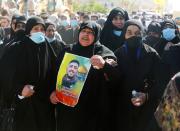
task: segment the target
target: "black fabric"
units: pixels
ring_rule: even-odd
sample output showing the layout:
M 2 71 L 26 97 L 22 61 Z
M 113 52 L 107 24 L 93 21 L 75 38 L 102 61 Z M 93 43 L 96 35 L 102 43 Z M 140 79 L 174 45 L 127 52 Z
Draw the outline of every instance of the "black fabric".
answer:
M 125 37 L 125 34 L 127 30 L 128 26 L 133 25 L 137 26 L 140 30 L 142 32 L 141 37 L 144 31 L 144 27 L 143 26 L 139 21 L 135 20 L 131 19 L 133 20 L 130 20 L 126 21 L 123 29 L 122 36 Z
M 158 43 L 160 42 L 160 38 L 150 35 L 150 36 L 145 37 L 145 40 L 143 42 L 152 47 L 155 48 Z
M 15 94 L 17 99 L 15 117 L 16 124 L 13 131 L 54 131 L 55 129 L 54 107 L 49 100 L 49 96 L 54 84 L 55 77 L 53 72 L 53 64 L 55 60 L 55 56 L 52 49 L 49 44 L 45 42 L 38 45 L 32 42 L 32 41 L 29 37 L 25 37 L 22 41 L 17 42 L 11 45 L 5 53 L 0 61 L 0 74 L 1 72 L 0 81 L 0 106 L 6 107 L 10 107 L 10 103 L 12 103 L 13 97 Z M 17 96 L 18 94 L 21 95 L 23 87 L 28 84 L 33 85 L 35 92 L 31 97 L 20 100 Z
M 59 55 L 64 48 L 65 47 L 65 43 L 62 41 L 60 41 L 56 39 L 57 40 L 55 40 L 51 42 L 50 43 L 51 48 L 52 47 L 54 51 L 56 56 L 60 56 Z
M 16 28 L 18 23 L 21 23 L 26 24 L 26 17 L 22 15 L 22 16 L 17 17 L 15 27 Z
M 114 36 L 113 30 L 117 30 L 121 31 L 123 30 L 116 27 L 112 24 L 112 20 L 115 16 L 119 15 L 123 17 L 125 20 L 125 21 L 129 20 L 129 17 L 127 12 L 121 8 L 120 7 L 116 7 L 118 8 L 114 8 L 113 11 L 112 9 L 104 25 L 104 29 L 103 27 L 102 32 L 100 38 L 100 43 L 104 45 L 113 51 L 114 51 L 118 48 L 122 46 L 124 40 L 122 36 L 122 35 L 119 37 L 115 35 Z
M 154 22 L 151 22 L 148 26 L 147 33 L 151 32 L 155 32 L 159 34 L 161 34 L 162 28 L 160 23 L 158 22 L 152 21 Z
M 1 45 L 0 52 L 0 59 L 1 59 L 10 46 L 15 44 L 15 43 L 24 39 L 25 35 L 25 31 L 24 30 L 20 30 L 16 32 L 15 31 L 14 36 L 8 43 Z
M 52 25 L 56 28 L 55 24 L 53 22 L 49 21 L 45 22 L 45 29 L 46 31 L 50 24 L 51 25 Z
M 141 48 L 141 52 L 139 58 L 135 57 L 133 58 L 136 60 L 133 60 L 130 54 L 130 53 L 129 49 L 127 52 L 126 47 L 124 44 L 120 49 L 118 49 L 115 53 L 118 63 L 117 72 L 119 76 L 119 80 L 115 83 L 120 84 L 115 89 L 118 95 L 118 98 L 117 103 L 119 103 L 117 108 L 117 131 L 121 130 L 132 131 L 144 131 L 148 130 L 149 124 L 152 124 L 153 114 L 164 89 L 163 87 L 165 84 L 162 78 L 163 67 L 160 58 L 155 50 L 149 46 L 145 44 L 142 44 Z M 132 96 L 132 90 L 140 91 L 141 92 L 148 93 L 149 98 L 148 99 L 145 104 L 140 107 L 136 107 L 132 105 L 131 100 Z M 122 83 L 118 83 L 121 79 Z
M 13 29 L 12 28 L 12 24 L 13 20 L 16 20 L 20 15 L 15 14 L 14 16 L 13 14 L 11 21 L 10 34 L 10 40 L 7 40 L 6 44 L 7 43 L 14 37 L 14 33 L 15 33 Z
M 12 31 L 11 27 L 7 27 L 5 28 L 4 29 L 5 35 L 3 40 L 3 44 L 6 44 L 11 41 L 11 40 L 14 36 L 14 30 L 12 34 L 11 33 L 11 29 Z
M 169 27 L 175 29 L 175 31 L 176 37 L 170 41 L 166 41 L 165 39 L 166 43 L 169 42 L 173 42 L 171 43 L 176 44 L 180 42 L 180 34 L 177 24 L 172 20 L 166 20 L 160 24 L 162 24 L 162 29 L 165 29 L 168 25 L 168 27 L 171 26 Z M 164 38 L 163 37 L 163 39 L 164 39 Z
M 165 71 L 169 71 L 166 73 L 170 73 L 168 75 L 170 81 L 170 78 L 178 72 L 180 71 L 180 60 L 179 62 L 180 55 L 180 44 L 174 44 L 176 45 L 172 45 L 169 49 L 170 50 L 164 51 L 163 57 L 162 59 L 164 63 L 167 67 L 167 70 Z
M 125 130 L 129 131 L 146 131 L 149 125 L 153 119 L 153 114 L 155 110 L 161 95 L 162 95 L 163 90 L 166 83 L 163 77 L 163 70 L 164 68 L 162 64 L 159 56 L 155 50 L 142 42 L 142 34 L 139 36 L 133 36 L 125 40 L 125 44 L 115 52 L 117 58 L 118 64 L 117 70 L 116 72 L 120 75 L 118 76 L 119 80 L 115 83 L 118 83 L 120 79 L 122 82 L 120 86 L 118 87 L 122 87 L 114 89 L 119 93 L 117 102 L 122 104 L 118 104 L 117 115 L 117 123 L 123 123 L 118 125 L 117 126 L 117 130 L 127 129 Z M 136 90 L 138 92 L 148 93 L 149 98 L 142 106 L 138 107 L 133 106 L 131 101 L 132 95 L 132 90 Z M 142 33 L 143 31 L 142 24 L 135 20 L 130 20 L 125 23 L 123 31 L 123 36 L 126 33 L 128 26 L 134 25 L 138 27 Z
M 161 22 L 162 28 L 166 28 L 166 26 L 170 26 L 172 28 L 176 29 L 177 27 L 174 21 L 172 20 L 166 20 L 162 22 L 162 24 Z
M 158 53 L 161 57 L 163 57 L 165 50 L 166 45 L 170 42 L 170 43 L 174 44 L 174 45 L 179 43 L 180 41 L 179 37 L 177 35 L 173 40 L 169 41 L 168 41 L 163 38 L 161 38 L 159 42 L 154 46 L 154 48 Z
M 14 118 L 15 110 L 16 109 L 12 107 L 10 108 L 1 108 L 0 106 L 0 130 L 3 131 L 13 131 L 15 123 Z
M 11 27 L 8 29 L 9 30 L 9 33 L 6 33 L 6 35 L 4 40 L 4 44 L 6 44 L 13 40 L 15 36 L 15 31 L 12 29 L 12 22 L 13 20 L 16 20 L 16 22 L 22 22 L 25 23 L 26 19 L 25 16 L 23 16 L 16 14 L 12 16 L 12 19 L 11 19 Z M 7 29 L 6 30 L 7 30 Z
M 65 29 L 64 27 L 60 27 L 58 28 L 57 29 L 58 32 L 61 36 L 63 41 L 67 44 L 72 44 L 76 43 L 77 39 L 78 41 L 78 36 L 79 28 L 71 28 Z
M 57 125 L 58 131 L 84 131 L 82 130 L 91 131 L 102 131 L 106 129 L 105 127 L 108 125 L 107 114 L 108 104 L 107 106 L 108 101 L 107 90 L 105 84 L 105 79 L 103 70 L 97 70 L 93 68 L 91 68 L 88 74 L 87 78 L 80 96 L 78 104 L 73 108 L 60 104 L 57 105 Z M 85 47 L 81 46 L 79 42 L 76 44 L 65 48 L 64 53 L 61 53 L 58 59 L 58 68 L 61 63 L 65 52 L 67 52 L 86 57 L 90 58 L 91 57 L 96 54 L 96 55 L 100 55 L 104 58 L 114 58 L 115 60 L 115 57 L 112 51 L 111 51 L 107 48 L 99 43 L 98 39 L 100 31 L 99 26 L 92 22 L 88 22 L 83 25 L 82 24 L 81 29 L 88 28 L 92 29 L 92 31 L 96 34 L 95 37 L 95 43 L 92 43 L 92 45 Z
M 43 19 L 37 16 L 33 16 L 31 17 L 27 20 L 26 27 L 25 26 L 26 30 L 26 34 L 29 35 L 32 28 L 35 26 L 39 24 L 42 24 L 45 28 L 45 24 L 43 20 Z

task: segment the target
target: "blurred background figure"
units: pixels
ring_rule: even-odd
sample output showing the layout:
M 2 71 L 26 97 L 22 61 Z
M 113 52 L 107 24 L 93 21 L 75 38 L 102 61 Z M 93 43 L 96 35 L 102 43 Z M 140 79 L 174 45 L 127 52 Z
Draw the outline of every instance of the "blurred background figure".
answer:
M 159 22 L 153 21 L 148 25 L 147 31 L 147 35 L 145 37 L 144 43 L 145 43 L 150 46 L 154 48 L 156 48 L 157 45 L 160 41 L 162 33 L 160 32 L 162 32 L 161 25 Z
M 54 23 L 50 22 L 46 22 L 45 25 L 46 29 L 45 27 L 45 34 L 48 42 L 49 42 L 53 49 L 57 57 L 62 50 L 63 50 L 65 44 L 66 43 L 62 42 L 62 39 L 60 40 L 56 38 L 56 32 L 57 34 L 56 29 L 56 27 Z
M 0 19 L 0 27 L 1 27 L 5 28 L 10 26 L 10 20 L 8 16 L 1 16 Z
M 104 44 L 106 46 L 113 51 L 114 51 L 118 48 L 122 46 L 124 41 L 122 35 L 122 31 L 124 26 L 125 20 L 126 22 L 129 18 L 129 17 L 126 11 L 123 9 L 119 7 L 112 9 L 104 25 L 104 29 L 103 27 L 100 39 L 100 42 Z

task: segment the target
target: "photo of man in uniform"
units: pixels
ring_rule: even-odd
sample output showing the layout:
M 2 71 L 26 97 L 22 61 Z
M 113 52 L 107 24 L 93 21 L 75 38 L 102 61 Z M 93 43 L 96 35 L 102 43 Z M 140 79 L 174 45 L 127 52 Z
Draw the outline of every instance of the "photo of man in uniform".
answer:
M 66 72 L 67 72 L 64 76 L 62 80 L 62 87 L 65 88 L 72 89 L 74 85 L 75 85 L 78 80 L 78 69 L 80 65 L 80 64 L 77 60 L 73 60 L 69 62 Z

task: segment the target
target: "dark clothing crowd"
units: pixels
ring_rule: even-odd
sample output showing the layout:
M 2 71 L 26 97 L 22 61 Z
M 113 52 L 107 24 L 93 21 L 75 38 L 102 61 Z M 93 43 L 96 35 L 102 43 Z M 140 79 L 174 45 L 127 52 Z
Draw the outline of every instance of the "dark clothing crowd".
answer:
M 0 131 L 10 131 L 3 128 L 4 110 L 12 108 L 15 110 L 13 117 L 13 127 L 11 131 L 110 131 L 162 131 L 163 128 L 157 122 L 154 114 L 160 102 L 167 85 L 173 77 L 175 81 L 179 92 L 180 88 L 179 76 L 180 68 L 180 34 L 176 24 L 172 19 L 161 21 L 151 21 L 146 30 L 141 22 L 130 18 L 127 11 L 119 7 L 111 10 L 106 19 L 102 18 L 83 16 L 84 20 L 78 21 L 76 15 L 71 16 L 69 22 L 66 14 L 58 17 L 62 20 L 58 22 L 51 18 L 57 18 L 52 16 L 48 19 L 44 19 L 39 16 L 32 16 L 28 18 L 22 15 L 17 14 L 12 16 L 10 23 L 8 27 L 0 27 L 0 123 Z M 90 58 L 91 66 L 81 92 L 78 103 L 74 108 L 61 103 L 56 94 L 56 86 L 59 67 L 63 64 L 63 60 L 65 53 L 69 53 L 88 58 Z M 180 131 L 180 122 L 175 131 Z

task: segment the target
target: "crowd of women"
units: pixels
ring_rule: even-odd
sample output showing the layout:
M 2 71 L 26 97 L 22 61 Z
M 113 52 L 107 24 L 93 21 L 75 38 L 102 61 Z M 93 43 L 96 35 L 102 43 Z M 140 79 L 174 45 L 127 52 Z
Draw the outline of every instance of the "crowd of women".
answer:
M 60 39 L 56 26 L 53 22 L 49 20 L 45 21 L 41 18 L 37 16 L 33 16 L 27 19 L 23 16 L 19 15 L 13 15 L 11 22 L 11 36 L 3 38 L 4 44 L 0 45 L 0 109 L 6 108 L 10 108 L 13 102 L 15 102 L 14 131 L 104 131 L 108 130 L 117 131 L 161 131 L 154 117 L 154 113 L 158 105 L 166 85 L 175 74 L 180 71 L 180 48 L 179 44 L 180 40 L 179 32 L 175 23 L 171 20 L 166 20 L 162 22 L 152 21 L 145 32 L 145 29 L 141 23 L 135 20 L 129 19 L 128 13 L 124 9 L 117 7 L 112 10 L 108 16 L 101 31 L 101 26 L 94 21 L 85 21 L 79 25 L 76 42 L 73 44 L 68 44 Z M 56 95 L 56 80 L 59 67 L 62 63 L 63 57 L 66 52 L 90 58 L 92 66 L 85 82 L 78 104 L 74 107 L 69 107 L 61 103 Z M 138 92 L 138 98 L 132 97 L 134 91 Z

